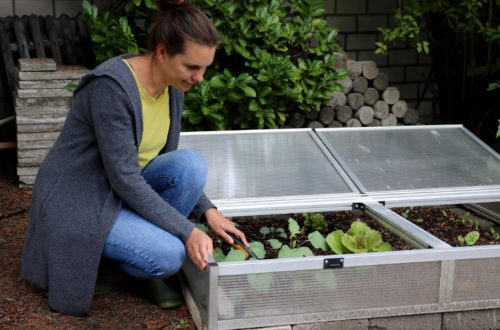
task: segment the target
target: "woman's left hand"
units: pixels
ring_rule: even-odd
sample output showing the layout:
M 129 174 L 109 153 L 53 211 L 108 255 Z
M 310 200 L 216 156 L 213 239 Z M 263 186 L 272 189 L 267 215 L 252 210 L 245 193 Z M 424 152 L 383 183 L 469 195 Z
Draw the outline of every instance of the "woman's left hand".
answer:
M 233 234 L 237 237 L 247 246 L 249 246 L 249 244 L 246 240 L 245 234 L 241 231 L 235 227 L 233 222 L 227 218 L 215 208 L 210 208 L 212 209 L 207 210 L 205 214 L 206 219 L 209 226 L 212 230 L 216 234 L 227 243 L 232 245 L 234 243 L 233 240 L 227 233 L 228 232 Z

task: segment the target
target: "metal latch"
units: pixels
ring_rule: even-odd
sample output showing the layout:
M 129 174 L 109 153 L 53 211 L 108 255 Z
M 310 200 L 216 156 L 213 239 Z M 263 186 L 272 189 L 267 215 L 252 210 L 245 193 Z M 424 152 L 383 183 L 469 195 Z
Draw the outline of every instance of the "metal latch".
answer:
M 344 262 L 344 258 L 330 258 L 328 259 L 324 259 L 324 269 L 339 268 L 343 268 Z

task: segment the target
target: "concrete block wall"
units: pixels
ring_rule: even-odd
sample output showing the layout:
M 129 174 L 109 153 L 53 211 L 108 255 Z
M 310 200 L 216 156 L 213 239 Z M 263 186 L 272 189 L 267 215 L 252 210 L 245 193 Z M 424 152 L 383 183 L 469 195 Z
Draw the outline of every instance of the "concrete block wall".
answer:
M 378 27 L 389 27 L 393 22 L 394 14 L 398 7 L 398 1 L 394 0 L 326 0 L 327 21 L 331 25 L 339 28 L 339 35 L 338 40 L 350 59 L 360 61 L 371 60 L 376 62 L 380 70 L 388 75 L 390 85 L 398 88 L 401 94 L 401 98 L 406 100 L 411 108 L 415 108 L 419 113 L 421 123 L 432 123 L 437 111 L 437 102 L 432 92 L 436 88 L 433 84 L 428 82 L 432 64 L 430 56 L 418 54 L 415 49 L 406 42 L 401 42 L 390 45 L 389 55 L 378 55 L 374 53 L 376 41 L 382 40 L 382 36 L 378 31 Z
M 0 0 L 0 17 L 4 17 L 18 15 L 16 16 L 31 15 L 50 15 L 58 17 L 63 14 L 66 14 L 71 17 L 76 16 L 81 10 L 82 0 Z M 110 0 L 94 0 L 93 2 L 99 6 L 101 4 L 108 4 Z

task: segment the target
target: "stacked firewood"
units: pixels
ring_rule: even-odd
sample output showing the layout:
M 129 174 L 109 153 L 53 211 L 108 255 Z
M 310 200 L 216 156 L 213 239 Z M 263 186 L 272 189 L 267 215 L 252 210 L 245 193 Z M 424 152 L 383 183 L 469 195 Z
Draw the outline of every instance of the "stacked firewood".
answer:
M 327 106 L 322 107 L 320 111 L 296 112 L 289 118 L 288 125 L 295 128 L 304 127 L 316 128 L 329 127 L 347 127 L 380 126 L 413 125 L 417 124 L 419 116 L 417 111 L 409 107 L 406 101 L 402 100 L 398 89 L 389 85 L 389 77 L 379 69 L 374 61 L 358 61 L 350 60 L 342 53 L 337 53 L 336 69 L 340 71 L 346 70 L 349 76 L 336 82 L 341 86 L 342 91 L 333 93 L 331 103 Z
M 16 78 L 18 79 L 15 103 L 17 135 L 17 158 L 18 162 L 17 171 L 21 187 L 33 184 L 41 162 L 52 146 L 60 133 L 70 106 L 73 94 L 70 87 L 78 81 L 89 70 L 79 66 L 56 66 L 56 62 L 52 59 L 34 58 L 36 59 L 19 59 L 19 71 Z

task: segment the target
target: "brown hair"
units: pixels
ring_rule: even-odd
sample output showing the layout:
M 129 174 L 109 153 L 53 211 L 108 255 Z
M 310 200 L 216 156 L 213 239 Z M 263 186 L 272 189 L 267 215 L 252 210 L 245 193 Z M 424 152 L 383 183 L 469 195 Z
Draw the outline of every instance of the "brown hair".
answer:
M 199 8 L 189 4 L 184 0 L 156 0 L 157 7 L 162 12 L 153 23 L 149 35 L 149 51 L 154 53 L 158 45 L 165 44 L 168 54 L 171 56 L 184 53 L 185 49 L 185 41 L 188 40 L 203 46 L 214 47 L 219 43 L 219 36 L 217 30 L 211 21 Z

